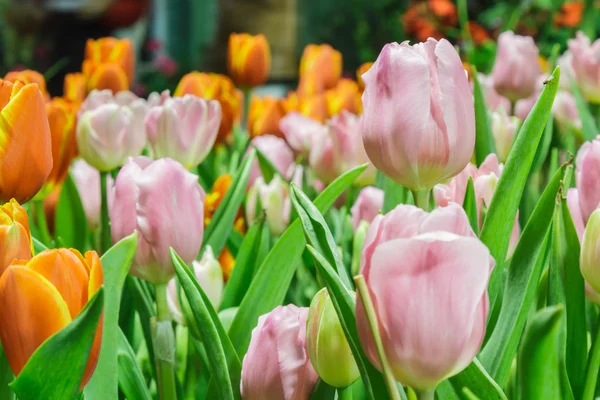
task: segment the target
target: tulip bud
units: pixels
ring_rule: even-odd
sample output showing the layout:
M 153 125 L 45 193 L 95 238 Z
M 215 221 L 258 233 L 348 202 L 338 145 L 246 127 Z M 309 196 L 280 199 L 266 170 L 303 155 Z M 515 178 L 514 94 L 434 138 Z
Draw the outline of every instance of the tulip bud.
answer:
M 491 112 L 496 111 L 500 111 L 501 108 L 508 114 L 511 110 L 511 105 L 509 100 L 498 93 L 495 88 L 493 79 L 491 76 L 487 76 L 481 73 L 477 73 L 478 80 L 482 90 L 487 110 Z
M 325 44 L 321 45 L 310 44 L 305 47 L 300 62 L 300 78 L 301 82 L 307 75 L 315 74 L 312 76 L 317 76 L 320 81 L 320 87 L 324 90 L 332 88 L 337 84 L 342 72 L 342 56 L 340 52 L 334 49 L 329 45 Z
M 384 201 L 384 194 L 383 190 L 371 186 L 367 186 L 361 190 L 355 202 L 350 211 L 352 219 L 353 228 L 356 230 L 361 222 L 361 221 L 365 221 L 369 223 L 377 216 L 383 207 Z
M 297 112 L 290 112 L 282 118 L 279 124 L 280 129 L 283 133 L 286 140 L 290 147 L 296 152 L 304 156 L 308 155 L 312 147 L 312 144 L 315 139 L 315 137 L 328 135 L 327 127 L 314 120 L 303 115 Z
M 24 70 L 22 71 L 12 71 L 7 74 L 4 79 L 10 82 L 14 82 L 19 81 L 24 84 L 29 84 L 34 83 L 38 85 L 39 89 L 42 94 L 43 98 L 47 101 L 50 97 L 47 88 L 46 81 L 43 75 L 37 71 L 31 70 Z
M 292 151 L 284 139 L 271 135 L 261 135 L 252 139 L 251 146 L 253 146 L 259 151 L 272 163 L 279 173 L 286 177 L 290 168 L 295 163 L 294 156 Z M 258 160 L 254 160 L 247 187 L 251 187 L 259 176 L 262 176 Z
M 333 305 L 326 288 L 322 288 L 312 299 L 307 319 L 306 341 L 311 364 L 321 379 L 331 386 L 341 388 L 352 384 L 360 375 L 359 371 Z M 352 297 L 356 297 L 352 291 Z
M 145 119 L 145 125 L 149 144 L 154 158 L 162 158 L 169 157 L 179 162 L 188 169 L 196 168 L 206 157 L 211 150 L 217 136 L 221 120 L 221 108 L 219 102 L 215 100 L 205 100 L 192 95 L 183 96 L 166 100 L 163 106 L 152 107 Z
M 67 73 L 64 79 L 63 96 L 66 100 L 74 102 L 81 102 L 85 100 L 87 93 L 87 84 L 85 76 L 81 73 Z
M 596 39 L 592 45 L 590 38 L 580 31 L 578 31 L 575 39 L 568 40 L 568 46 L 572 56 L 571 63 L 575 78 L 583 94 L 587 100 L 593 103 L 600 103 L 600 59 L 599 55 L 600 49 L 600 40 Z
M 10 202 L 5 204 L 0 207 L 0 277 L 14 259 L 23 260 L 29 260 L 32 256 L 32 244 L 29 227 L 27 214 L 24 208 L 17 203 L 13 198 Z
M 288 227 L 291 209 L 291 201 L 289 193 L 289 186 L 283 181 L 279 175 L 275 175 L 269 184 L 266 184 L 263 177 L 258 177 L 247 195 L 246 204 L 246 219 L 249 225 L 253 224 L 257 212 L 258 200 L 259 198 L 262 209 L 266 212 L 266 220 L 272 235 L 277 236 L 281 234 Z
M 520 120 L 516 117 L 508 116 L 502 108 L 499 112 L 492 112 L 491 117 L 491 127 L 495 142 L 497 155 L 500 162 L 506 162 L 516 134 L 520 126 Z
M 189 265 L 196 257 L 202 244 L 204 210 L 203 205 L 205 194 L 198 182 L 197 177 L 186 170 L 182 165 L 171 159 L 166 158 L 153 161 L 145 157 L 131 158 L 118 174 L 111 196 L 110 214 L 112 238 L 116 242 L 136 231 L 138 232 L 138 244 L 134 261 L 130 270 L 131 274 L 154 284 L 168 282 L 175 273 L 170 254 L 171 246 L 185 262 Z
M 88 164 L 82 159 L 78 159 L 73 164 L 71 168 L 71 174 L 78 191 L 79 196 L 83 207 L 89 229 L 94 232 L 99 226 L 100 222 L 101 194 L 100 187 L 100 175 L 99 171 Z M 110 174 L 107 178 L 107 187 L 113 188 L 113 180 Z
M 110 90 L 115 93 L 129 89 L 133 86 L 135 71 L 135 55 L 132 42 L 128 39 L 118 39 L 111 37 L 106 37 L 95 40 L 91 39 L 87 41 L 85 49 L 85 58 L 82 65 L 82 71 L 86 78 L 88 86 L 88 91 L 95 89 L 101 90 L 105 89 Z
M 341 79 L 335 87 L 326 92 L 326 96 L 328 116 L 332 117 L 338 114 L 344 110 L 354 114 L 359 114 L 362 110 L 361 94 L 357 83 L 349 79 Z
M 468 163 L 474 150 L 475 138 L 475 125 L 473 100 L 465 71 L 454 47 L 445 39 L 438 41 L 430 38 L 427 42 L 414 45 L 392 43 L 385 45 L 374 65 L 363 76 L 366 86 L 363 96 L 363 112 L 361 127 L 365 150 L 374 166 L 397 183 L 415 191 L 431 189 L 434 185 L 459 173 Z
M 271 60 L 270 47 L 266 37 L 261 34 L 254 36 L 246 33 L 234 34 L 229 35 L 229 44 L 227 66 L 232 79 L 239 85 L 253 87 L 258 86 L 266 82 L 270 69 Z
M 555 99 L 552 106 L 552 113 L 563 134 L 567 134 L 569 129 L 581 130 L 582 124 L 578 111 L 576 101 L 571 93 L 560 89 L 556 95 Z
M 252 96 L 248 113 L 248 117 L 247 126 L 250 137 L 253 137 L 268 134 L 274 135 L 279 137 L 283 137 L 283 134 L 280 129 L 280 120 L 285 116 L 285 111 L 282 100 L 267 96 L 265 97 Z
M 600 292 L 600 209 L 596 209 L 591 215 L 585 228 L 581 248 L 580 269 L 584 278 L 596 292 Z
M 570 188 L 567 193 L 567 203 L 570 213 L 573 222 L 577 233 L 580 240 L 582 239 L 585 227 L 584 221 L 581 213 L 579 195 L 578 189 L 574 188 Z
M 241 395 L 244 400 L 279 399 L 292 400 L 308 400 L 317 381 L 318 377 L 311 364 L 306 347 L 306 324 L 308 312 L 308 308 L 299 308 L 294 305 L 278 306 L 269 313 L 259 317 L 258 324 L 253 330 L 248 350 L 243 360 L 241 376 Z
M 579 193 L 579 200 L 581 212 L 584 221 L 586 223 L 592 212 L 600 205 L 600 181 L 597 176 L 600 176 L 600 137 L 598 137 L 590 142 L 584 143 L 580 148 L 577 154 L 576 161 L 576 183 Z
M 498 39 L 498 45 L 496 58 L 492 74 L 496 90 L 502 95 L 514 102 L 520 99 L 526 98 L 530 96 L 534 93 L 536 86 L 536 81 L 541 72 L 538 61 L 539 52 L 532 37 L 516 35 L 511 31 L 506 31 L 501 33 Z

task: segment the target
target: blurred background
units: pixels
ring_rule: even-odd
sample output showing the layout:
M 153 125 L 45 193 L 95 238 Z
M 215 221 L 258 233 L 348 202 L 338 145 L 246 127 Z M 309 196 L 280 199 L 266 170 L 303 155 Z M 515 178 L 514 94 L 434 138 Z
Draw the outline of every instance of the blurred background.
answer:
M 484 72 L 491 68 L 495 51 L 495 39 L 501 30 L 510 29 L 535 38 L 542 55 L 547 57 L 556 42 L 563 51 L 567 40 L 579 29 L 596 38 L 600 22 L 600 0 L 561 1 L 557 0 L 502 1 L 490 0 L 467 0 L 466 11 L 450 0 L 140 0 L 0 0 L 0 77 L 9 71 L 29 68 L 44 72 L 51 95 L 61 95 L 64 75 L 70 72 L 80 71 L 86 39 L 111 35 L 131 38 L 136 48 L 138 63 L 135 91 L 140 96 L 166 87 L 173 90 L 182 75 L 192 70 L 226 73 L 227 39 L 232 32 L 264 33 L 270 42 L 272 55 L 271 83 L 277 85 L 294 85 L 297 79 L 298 62 L 304 46 L 310 43 L 328 43 L 342 52 L 345 75 L 354 76 L 356 68 L 363 62 L 374 61 L 384 43 L 395 41 L 422 41 L 429 37 L 445 37 L 461 48 L 462 54 L 468 53 L 470 62 Z M 461 42 L 468 35 L 468 49 Z M 467 24 L 459 24 L 461 18 L 468 20 Z

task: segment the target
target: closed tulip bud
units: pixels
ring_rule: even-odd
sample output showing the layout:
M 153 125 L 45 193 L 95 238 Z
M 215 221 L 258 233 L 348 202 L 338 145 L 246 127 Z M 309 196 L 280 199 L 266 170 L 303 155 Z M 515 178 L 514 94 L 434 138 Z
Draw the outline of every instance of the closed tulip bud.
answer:
M 568 40 L 568 44 L 571 55 L 571 63 L 575 78 L 583 94 L 589 102 L 600 104 L 600 40 L 595 40 L 592 44 L 590 39 L 583 32 L 578 31 L 575 39 Z
M 321 379 L 331 386 L 341 388 L 351 384 L 361 376 L 333 305 L 326 288 L 322 288 L 312 299 L 307 319 L 306 337 L 308 352 L 312 366 Z M 352 297 L 356 296 L 351 292 Z
M 42 74 L 36 71 L 32 70 L 25 70 L 21 71 L 12 71 L 7 74 L 4 79 L 10 82 L 15 83 L 17 80 L 27 85 L 33 83 L 37 84 L 42 95 L 45 101 L 48 101 L 50 98 L 49 94 L 47 90 L 46 80 Z
M 127 90 L 133 86 L 135 71 L 135 55 L 132 42 L 128 39 L 119 39 L 112 37 L 106 37 L 95 40 L 91 39 L 87 41 L 85 49 L 85 58 L 82 66 L 82 70 L 87 82 L 88 91 L 95 89 L 101 90 L 106 89 L 110 90 L 115 93 L 120 91 Z
M 362 132 L 365 149 L 372 163 L 381 171 L 397 183 L 414 191 L 431 189 L 434 185 L 459 173 L 468 163 L 472 155 L 475 142 L 475 127 L 473 99 L 465 71 L 454 47 L 445 39 L 438 41 L 430 38 L 427 42 L 414 45 L 392 43 L 385 45 L 376 62 L 363 77 L 366 87 L 363 96 Z
M 81 102 L 85 100 L 87 93 L 87 84 L 86 79 L 83 73 L 67 73 L 64 79 L 63 96 L 65 99 L 74 102 Z
M 258 177 L 249 191 L 246 200 L 246 219 L 249 226 L 253 224 L 257 213 L 258 201 L 260 199 L 260 204 L 266 215 L 266 220 L 272 235 L 277 236 L 281 234 L 287 227 L 289 223 L 291 208 L 291 201 L 289 191 L 289 186 L 283 181 L 279 175 L 276 175 L 267 185 L 262 176 Z
M 508 116 L 502 108 L 500 111 L 492 112 L 491 117 L 491 123 L 492 133 L 494 137 L 497 155 L 500 162 L 506 162 L 514 140 L 520 126 L 521 121 L 516 117 Z
M 145 157 L 131 158 L 120 171 L 115 182 L 114 190 L 110 193 L 112 197 L 110 209 L 111 230 L 113 241 L 116 242 L 137 230 L 138 242 L 135 258 L 130 271 L 135 276 L 155 284 L 168 282 L 175 273 L 170 254 L 171 247 L 179 254 L 183 261 L 189 264 L 196 259 L 201 246 L 204 226 L 204 209 L 203 205 L 205 194 L 198 182 L 197 177 L 186 170 L 182 165 L 171 159 L 166 158 L 153 161 Z
M 334 88 L 342 74 L 342 56 L 340 52 L 334 49 L 329 45 L 325 44 L 321 45 L 310 44 L 305 47 L 300 62 L 300 81 L 308 74 L 314 74 L 319 77 L 322 90 Z
M 71 170 L 71 174 L 79 195 L 86 218 L 88 227 L 91 231 L 95 231 L 100 225 L 101 192 L 100 189 L 100 174 L 98 170 L 88 164 L 82 159 L 77 159 L 72 165 Z M 113 180 L 110 174 L 107 178 L 107 187 L 113 188 Z
M 52 169 L 52 157 L 51 134 L 43 97 L 36 83 L 24 84 L 20 81 L 13 83 L 0 79 L 0 144 L 0 202 L 7 202 L 13 197 L 20 203 L 24 203 L 29 200 L 41 189 Z
M 227 64 L 229 73 L 237 85 L 252 87 L 258 86 L 266 82 L 270 70 L 271 60 L 270 47 L 266 37 L 262 34 L 254 36 L 246 33 L 237 34 L 233 33 L 229 37 L 228 60 Z
M 563 134 L 567 133 L 569 129 L 581 130 L 582 124 L 577 107 L 576 101 L 572 94 L 568 91 L 560 90 L 556 95 L 552 107 L 552 113 Z
M 283 137 L 283 133 L 280 129 L 280 120 L 285 116 L 285 109 L 282 100 L 267 96 L 265 97 L 252 96 L 248 113 L 248 117 L 247 126 L 250 137 L 253 137 L 268 134 L 274 135 L 279 137 Z
M 0 277 L 14 259 L 24 260 L 32 258 L 32 244 L 28 220 L 28 216 L 25 210 L 16 200 L 12 199 L 11 201 L 1 206 L 0 207 Z
M 306 324 L 308 313 L 308 308 L 299 308 L 294 305 L 278 306 L 269 313 L 259 317 L 258 324 L 253 330 L 248 350 L 243 360 L 241 376 L 241 395 L 244 400 L 280 399 L 285 400 L 308 400 L 319 377 L 311 365 L 306 346 Z
M 34 352 L 50 337 L 71 323 L 103 284 L 103 274 L 101 262 L 95 251 L 89 251 L 83 256 L 75 249 L 54 249 L 43 251 L 29 260 L 16 260 L 8 267 L 0 278 L 0 337 L 6 357 L 14 374 L 18 376 Z M 81 390 L 87 384 L 95 369 L 99 356 L 102 337 L 102 317 L 97 326 L 94 340 L 80 386 Z
M 596 209 L 589 218 L 585 227 L 581 248 L 580 266 L 581 272 L 584 278 L 595 292 L 600 292 L 600 210 Z
M 288 144 L 294 151 L 303 156 L 308 155 L 312 146 L 315 137 L 328 135 L 327 127 L 320 123 L 297 112 L 290 112 L 281 119 L 279 126 Z
M 516 35 L 511 31 L 505 31 L 499 35 L 497 53 L 492 74 L 496 90 L 502 95 L 514 102 L 520 99 L 526 98 L 532 95 L 535 91 L 537 78 L 541 73 L 538 61 L 539 51 L 532 37 Z
M 600 136 L 592 141 L 584 143 L 578 151 L 576 159 L 576 183 L 579 193 L 579 200 L 581 212 L 584 222 L 587 222 L 590 216 L 600 205 L 600 181 L 598 177 L 600 173 Z
M 344 110 L 348 111 L 354 114 L 359 114 L 362 110 L 361 92 L 360 91 L 357 83 L 349 79 L 341 79 L 336 86 L 326 92 L 326 96 L 328 116 L 332 117 L 338 114 Z
M 355 202 L 350 211 L 353 227 L 356 231 L 361 221 L 365 221 L 369 223 L 376 217 L 383 208 L 384 198 L 384 193 L 381 189 L 371 186 L 367 186 L 361 190 Z
M 196 168 L 206 157 L 212 148 L 217 136 L 221 120 L 221 108 L 219 102 L 215 100 L 207 100 L 191 95 L 173 98 L 166 101 L 163 106 L 153 107 L 146 116 L 145 123 L 148 140 L 153 158 L 160 158 L 169 157 L 179 162 L 188 169 Z
M 287 144 L 285 140 L 272 135 L 261 135 L 252 139 L 251 144 L 269 160 L 281 175 L 288 177 L 288 173 L 295 162 L 293 152 Z M 247 187 L 251 187 L 257 178 L 262 175 L 258 161 L 254 160 Z
M 468 218 L 460 206 L 454 204 L 435 210 L 429 214 L 412 206 L 400 205 L 384 216 L 377 216 L 371 225 L 364 244 L 360 271 L 363 275 L 374 303 L 384 350 L 396 380 L 417 390 L 429 390 L 445 379 L 458 373 L 471 363 L 478 352 L 484 339 L 489 305 L 487 286 L 494 262 L 487 247 L 477 239 L 468 224 Z M 368 357 L 375 366 L 380 367 L 361 300 L 356 301 L 356 314 L 359 337 Z
M 360 91 L 362 92 L 365 88 L 365 84 L 362 78 L 362 74 L 363 75 L 371 68 L 374 63 L 372 62 L 368 62 L 361 64 L 361 66 L 357 69 L 356 74 L 356 75 Z
M 511 105 L 509 100 L 498 93 L 495 88 L 493 79 L 491 76 L 487 76 L 481 73 L 477 73 L 478 80 L 482 90 L 484 99 L 486 106 L 487 110 L 491 112 L 496 111 L 500 111 L 501 108 L 508 114 L 511 110 Z

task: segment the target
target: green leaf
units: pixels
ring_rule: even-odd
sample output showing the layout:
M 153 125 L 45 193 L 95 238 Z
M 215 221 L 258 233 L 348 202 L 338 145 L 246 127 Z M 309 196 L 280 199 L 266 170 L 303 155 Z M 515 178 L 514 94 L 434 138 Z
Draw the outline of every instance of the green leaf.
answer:
M 579 117 L 581 121 L 582 125 L 582 133 L 585 141 L 590 141 L 595 139 L 598 134 L 598 129 L 594 120 L 594 118 L 575 80 L 572 80 L 571 91 L 576 101 L 577 108 Z
M 238 253 L 244 239 L 244 237 L 236 230 L 232 230 L 227 240 L 227 247 L 235 259 L 237 259 Z
M 562 206 L 562 190 L 560 190 L 557 197 L 557 202 L 554 211 L 553 220 L 551 228 L 551 251 L 548 269 L 547 300 L 547 305 L 552 306 L 565 303 L 565 295 L 563 281 L 563 273 L 562 269 L 563 255 L 565 251 L 563 247 L 563 241 Z
M 57 206 L 55 220 L 56 239 L 60 240 L 64 247 L 72 247 L 81 251 L 85 251 L 87 232 L 87 221 L 77 188 L 70 174 L 69 174 L 63 184 Z
M 560 305 L 546 308 L 536 313 L 527 328 L 522 340 L 521 351 L 518 358 L 519 390 L 519 399 L 562 399 L 560 364 L 560 348 L 559 344 L 564 307 Z
M 547 82 L 537 102 L 521 127 L 510 152 L 502 174 L 499 178 L 495 192 L 500 194 L 492 198 L 481 232 L 480 238 L 488 247 L 496 262 L 496 266 L 493 271 L 491 276 L 488 290 L 490 299 L 490 309 L 494 309 L 497 298 L 502 286 L 501 280 L 504 261 L 508 250 L 509 241 L 520 201 L 546 121 L 551 111 L 552 104 L 557 91 L 560 74 L 560 69 L 557 67 Z
M 131 293 L 135 303 L 135 307 L 138 313 L 144 339 L 144 345 L 146 348 L 150 360 L 154 360 L 154 348 L 152 340 L 152 334 L 151 321 L 152 317 L 156 316 L 156 312 L 154 304 L 154 300 L 150 291 L 147 289 L 148 283 L 130 275 L 127 279 L 131 282 L 126 287 L 131 288 L 132 293 Z M 154 362 L 150 362 L 154 378 L 157 377 L 156 365 Z
M 285 231 L 271 250 L 257 272 L 246 295 L 243 300 L 229 331 L 229 335 L 238 355 L 242 356 L 246 353 L 250 340 L 251 328 L 255 327 L 259 316 L 269 312 L 274 308 L 282 303 L 292 280 L 298 262 L 306 245 L 300 221 L 296 220 Z M 365 169 L 367 165 L 362 165 L 346 172 L 329 185 L 315 200 L 315 204 L 321 213 L 328 210 L 334 202 L 352 183 Z
M 552 113 L 548 118 L 539 146 L 538 146 L 530 173 L 530 177 L 534 173 L 540 170 L 547 158 L 550 147 L 552 141 L 554 129 L 554 118 Z
M 136 356 L 127 339 L 120 328 L 118 330 L 118 353 L 119 387 L 127 399 L 146 400 L 151 400 L 152 398 L 149 392 L 142 372 L 137 362 Z
M 482 363 L 490 374 L 501 386 L 505 384 L 512 361 L 517 351 L 519 342 L 527 319 L 528 313 L 535 299 L 536 290 L 542 271 L 545 266 L 549 254 L 550 242 L 550 226 L 558 192 L 561 188 L 566 166 L 562 166 L 556 173 L 544 191 L 530 219 L 524 229 L 518 244 L 513 255 L 506 282 L 502 305 L 495 328 L 479 357 Z
M 15 377 L 11 369 L 5 354 L 0 343 L 0 399 L 14 400 L 14 394 L 9 387 L 9 383 L 13 381 Z
M 475 109 L 476 138 L 475 145 L 475 159 L 478 166 L 483 162 L 488 155 L 495 152 L 495 145 L 484 97 L 482 89 L 478 80 L 477 70 L 472 65 L 472 72 L 471 76 L 473 81 L 474 103 Z
M 336 392 L 336 388 L 333 387 L 324 382 L 323 380 L 319 379 L 317 382 L 309 399 L 312 400 L 334 400 Z
M 228 343 L 222 340 L 225 334 L 217 315 L 205 294 L 190 270 L 173 249 L 170 249 L 171 257 L 179 281 L 188 301 L 207 354 L 210 366 L 210 372 L 215 382 L 216 398 L 222 399 L 241 399 L 240 390 L 241 364 L 235 353 L 230 355 L 231 364 L 234 368 L 228 367 L 228 360 L 224 348 Z M 211 391 L 209 387 L 209 396 Z M 215 398 L 211 396 L 206 398 Z
M 275 175 L 281 175 L 281 174 L 274 165 L 258 148 L 254 147 L 256 152 L 257 157 L 259 166 L 264 179 L 267 184 L 272 180 Z M 285 181 L 285 177 L 280 177 Z
M 77 397 L 97 329 L 104 301 L 104 290 L 102 286 L 97 293 L 71 323 L 45 341 L 33 354 L 17 378 L 11 383 L 10 387 L 20 400 L 56 400 L 73 399 Z
M 466 213 L 469 219 L 470 225 L 477 236 L 479 233 L 478 212 L 477 207 L 477 201 L 475 193 L 474 184 L 472 178 L 473 177 L 469 177 L 466 190 L 465 195 L 462 206 Z
M 481 400 L 506 400 L 507 397 L 499 386 L 488 374 L 477 358 L 462 371 L 441 384 L 436 391 L 439 397 L 447 400 L 464 398 L 456 393 L 463 393 L 466 387 L 470 392 Z
M 36 238 L 32 236 L 32 240 L 35 254 L 39 254 L 39 253 L 48 249 L 43 243 Z
M 232 229 L 239 208 L 245 196 L 247 182 L 252 168 L 252 164 L 256 153 L 252 150 L 245 158 L 233 179 L 232 183 L 204 233 L 204 238 L 200 254 L 202 254 L 208 245 L 212 247 L 214 254 L 220 254 Z
M 384 214 L 392 210 L 399 204 L 412 204 L 412 195 L 406 187 L 399 185 L 386 176 L 382 175 L 383 179 L 384 201 L 383 210 L 382 210 Z
M 101 258 L 104 277 L 104 288 L 105 292 L 104 303 L 102 344 L 98 363 L 94 374 L 85 389 L 86 400 L 101 399 L 117 399 L 118 393 L 118 370 L 116 366 L 118 362 L 118 321 L 122 290 L 137 247 L 137 231 L 121 240 L 107 251 Z

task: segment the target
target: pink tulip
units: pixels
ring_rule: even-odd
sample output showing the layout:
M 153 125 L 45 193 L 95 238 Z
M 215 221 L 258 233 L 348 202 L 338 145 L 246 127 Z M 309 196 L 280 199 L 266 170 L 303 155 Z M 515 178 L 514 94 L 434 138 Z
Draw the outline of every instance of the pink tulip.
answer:
M 534 93 L 537 79 L 541 72 L 538 61 L 539 52 L 532 37 L 516 35 L 511 31 L 504 31 L 498 38 L 498 43 L 497 52 L 492 74 L 496 90 L 502 95 L 514 102 L 520 99 L 526 98 L 530 96 Z
M 561 128 L 563 134 L 566 134 L 569 129 L 581 130 L 582 124 L 578 111 L 576 101 L 572 94 L 569 92 L 561 89 L 556 95 L 552 108 L 552 113 L 557 123 Z
M 115 94 L 110 90 L 94 90 L 88 94 L 88 95 L 81 105 L 79 112 L 81 113 L 99 108 L 100 106 L 108 104 L 116 104 L 120 106 L 131 106 L 135 104 L 138 106 L 147 104 L 146 102 L 130 91 L 120 91 Z
M 147 101 L 147 105 L 150 107 L 161 106 L 169 99 L 171 99 L 170 92 L 169 90 L 165 90 L 159 93 L 157 92 L 152 92 L 148 97 Z
M 316 384 L 318 377 L 310 362 L 306 345 L 306 322 L 308 314 L 308 308 L 299 308 L 291 304 L 286 306 L 280 306 L 259 318 L 257 327 L 253 329 L 249 348 L 243 360 L 241 382 L 241 392 L 243 400 L 307 400 Z
M 204 223 L 204 204 L 205 193 L 199 184 L 196 176 L 188 172 L 182 165 L 171 159 L 166 158 L 153 161 L 146 157 L 131 158 L 118 174 L 112 195 L 112 204 L 110 212 L 112 239 L 115 242 L 136 231 L 138 232 L 138 244 L 134 262 L 130 271 L 133 275 L 153 283 L 166 283 L 173 277 L 174 271 L 169 250 L 171 246 L 188 265 L 195 259 L 201 247 Z
M 539 97 L 543 88 L 544 84 L 545 76 L 542 75 L 538 77 L 535 90 L 532 95 L 526 98 L 518 100 L 515 104 L 514 111 L 514 115 L 523 121 L 526 119 L 533 108 Z
M 377 216 L 383 207 L 384 201 L 384 192 L 380 189 L 371 186 L 367 186 L 361 190 L 355 202 L 350 211 L 351 215 L 353 228 L 356 230 L 362 220 L 370 223 Z
M 571 64 L 573 68 L 575 78 L 584 96 L 592 103 L 600 103 L 600 39 L 595 40 L 592 44 L 590 40 L 583 32 L 579 31 L 574 39 L 568 41 L 568 46 L 572 56 Z
M 570 188 L 567 193 L 567 204 L 577 233 L 580 240 L 582 239 L 585 227 L 584 221 L 581 212 L 579 200 L 579 194 L 578 189 L 574 188 Z
M 396 380 L 419 390 L 431 389 L 443 380 L 458 373 L 470 363 L 479 351 L 484 338 L 489 304 L 487 293 L 487 285 L 494 263 L 487 247 L 476 238 L 469 225 L 468 218 L 460 206 L 453 204 L 437 209 L 429 214 L 413 206 L 400 205 L 384 216 L 379 215 L 372 222 L 364 243 L 360 270 L 364 277 L 374 304 L 384 349 Z M 356 313 L 359 336 L 369 358 L 374 365 L 379 366 L 361 301 L 357 299 Z
M 557 64 L 560 68 L 560 73 L 559 88 L 568 91 L 572 90 L 572 83 L 575 78 L 575 73 L 573 69 L 572 61 L 573 57 L 571 51 L 567 50 L 557 59 Z
M 363 95 L 363 111 L 361 129 L 366 152 L 374 166 L 397 183 L 413 190 L 429 190 L 436 184 L 457 175 L 468 163 L 473 152 L 475 141 L 475 128 L 473 98 L 464 68 L 454 47 L 445 39 L 438 41 L 430 38 L 427 42 L 414 45 L 393 43 L 385 45 L 373 66 L 362 77 L 366 85 Z
M 180 97 L 171 98 L 165 101 L 164 105 L 153 107 L 146 116 L 145 123 L 149 144 L 154 158 L 160 158 L 169 157 L 179 162 L 188 169 L 196 168 L 206 157 L 211 150 L 217 136 L 221 120 L 221 107 L 219 102 L 215 100 L 207 100 L 191 95 Z
M 492 112 L 491 117 L 491 123 L 492 133 L 494 137 L 497 154 L 500 162 L 505 162 L 507 159 L 515 137 L 521 123 L 520 119 L 516 117 L 507 116 L 507 112 L 502 109 L 500 111 Z
M 257 148 L 274 166 L 285 178 L 291 177 L 292 176 L 287 174 L 294 170 L 291 168 L 295 162 L 293 153 L 291 149 L 287 144 L 285 140 L 273 135 L 262 135 L 252 138 L 251 145 Z M 258 177 L 262 175 L 258 162 L 255 158 L 248 182 L 247 188 L 250 188 Z
M 79 194 L 86 218 L 89 229 L 93 231 L 99 227 L 100 221 L 101 200 L 100 177 L 99 171 L 88 164 L 82 159 L 78 159 L 73 164 L 71 168 L 71 173 Z M 107 178 L 107 187 L 112 188 L 113 184 L 113 180 L 110 174 Z
M 591 214 L 600 204 L 600 179 L 597 178 L 600 176 L 600 136 L 590 142 L 587 142 L 582 145 L 577 154 L 576 161 L 576 182 L 579 193 L 579 200 L 582 218 L 586 224 Z
M 291 201 L 289 191 L 289 186 L 282 180 L 280 176 L 276 175 L 267 185 L 262 176 L 258 177 L 248 192 L 246 199 L 246 220 L 249 226 L 253 225 L 256 214 L 262 210 L 257 210 L 258 202 L 260 198 L 260 204 L 266 215 L 266 220 L 272 235 L 277 236 L 283 233 L 289 224 L 291 209 Z
M 282 118 L 279 123 L 280 130 L 282 131 L 288 143 L 293 150 L 301 155 L 308 155 L 315 137 L 323 136 L 327 136 L 327 128 L 320 123 L 297 112 L 291 112 Z
M 509 100 L 501 95 L 497 92 L 494 86 L 493 78 L 491 76 L 487 76 L 481 73 L 478 73 L 478 80 L 480 84 L 483 94 L 487 110 L 491 112 L 496 111 L 500 111 L 500 109 L 504 109 L 505 112 L 509 113 L 511 110 L 511 105 Z

